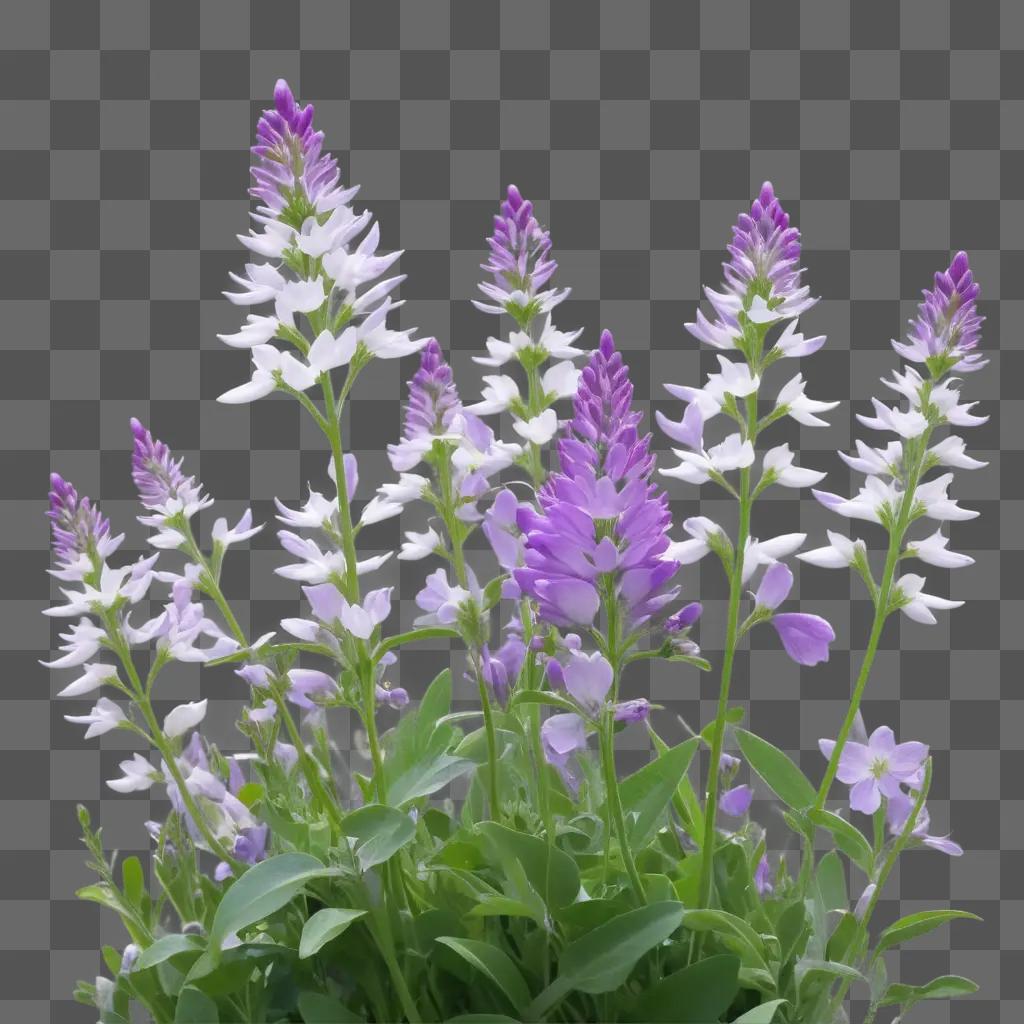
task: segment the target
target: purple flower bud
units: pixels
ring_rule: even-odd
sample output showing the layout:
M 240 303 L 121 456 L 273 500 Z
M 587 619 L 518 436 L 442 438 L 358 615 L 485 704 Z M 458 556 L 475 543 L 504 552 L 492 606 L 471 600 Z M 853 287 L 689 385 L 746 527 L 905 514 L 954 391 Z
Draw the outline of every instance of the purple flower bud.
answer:
M 244 680 L 250 686 L 256 688 L 265 688 L 269 685 L 271 678 L 271 673 L 267 666 L 260 664 L 248 664 L 236 669 L 234 673 Z
M 564 670 L 560 662 L 556 658 L 552 657 L 547 660 L 545 667 L 545 671 L 547 679 L 552 690 L 565 690 L 565 684 Z
M 393 688 L 378 683 L 375 687 L 375 697 L 378 703 L 399 710 L 409 704 L 409 696 L 406 690 L 400 687 Z
M 618 703 L 614 705 L 614 717 L 615 721 L 630 722 L 644 721 L 649 717 L 650 705 L 646 699 L 640 698 Z
M 185 475 L 182 470 L 183 459 L 174 459 L 171 451 L 165 443 L 154 439 L 151 433 L 136 418 L 132 418 L 130 424 L 134 439 L 132 458 L 132 477 L 138 491 L 140 500 L 144 507 L 164 514 L 182 511 L 188 517 L 211 502 L 202 495 L 201 484 L 197 485 L 194 477 Z
M 972 373 L 988 363 L 974 350 L 980 342 L 982 324 L 985 318 L 978 314 L 976 303 L 981 288 L 974 282 L 967 253 L 961 251 L 956 254 L 948 269 L 935 274 L 934 289 L 923 291 L 924 299 L 919 305 L 917 318 L 911 321 L 907 343 L 893 341 L 893 348 L 908 361 L 919 362 L 941 357 L 946 361 L 943 368 Z
M 758 865 L 755 871 L 754 880 L 755 886 L 760 896 L 771 895 L 774 888 L 770 878 L 770 868 L 767 856 L 763 856 Z
M 835 640 L 834 630 L 826 620 L 817 615 L 802 613 L 785 613 L 775 615 L 771 620 L 789 657 L 798 664 L 812 666 L 829 659 L 829 644 Z
M 702 612 L 702 605 L 698 602 L 691 602 L 669 617 L 664 624 L 664 630 L 668 633 L 677 633 L 689 628 L 698 620 Z
M 504 644 L 492 655 L 485 644 L 481 654 L 481 669 L 484 680 L 501 706 L 506 704 L 511 687 L 515 684 L 525 660 L 526 646 L 518 635 L 510 635 Z
M 788 596 L 793 586 L 793 576 L 791 571 L 783 562 L 773 562 L 765 572 L 755 597 L 756 606 L 773 610 L 777 608 Z
M 290 686 L 286 696 L 288 700 L 300 707 L 310 709 L 316 706 L 310 698 L 313 696 L 332 697 L 336 695 L 338 691 L 337 684 L 332 676 L 318 670 L 298 668 L 288 671 Z
M 743 784 L 732 788 L 722 794 L 719 803 L 720 810 L 728 816 L 737 818 L 742 817 L 748 812 L 753 798 L 753 789 L 748 785 Z

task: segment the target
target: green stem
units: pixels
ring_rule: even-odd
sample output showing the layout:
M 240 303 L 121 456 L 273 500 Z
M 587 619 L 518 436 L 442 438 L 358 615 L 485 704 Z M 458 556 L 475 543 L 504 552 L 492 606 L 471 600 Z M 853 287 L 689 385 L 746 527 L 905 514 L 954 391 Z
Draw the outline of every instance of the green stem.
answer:
M 619 790 L 615 764 L 614 739 L 614 719 L 612 710 L 608 709 L 604 713 L 600 734 L 601 761 L 604 773 L 606 794 L 606 805 L 620 848 L 620 852 L 637 902 L 642 906 L 646 901 L 646 894 L 629 844 Z
M 483 715 L 488 754 L 488 775 L 490 814 L 493 820 L 501 821 L 501 808 L 499 796 L 497 738 L 490 695 L 478 661 L 474 658 L 474 673 L 476 677 Z
M 836 740 L 815 804 L 816 811 L 823 809 L 836 774 L 842 753 L 854 724 L 873 665 L 884 624 L 891 610 L 889 606 L 893 584 L 905 533 L 910 523 L 917 487 L 921 476 L 931 431 L 927 430 L 918 442 L 916 455 L 907 477 L 907 486 L 901 501 L 896 522 L 890 530 L 888 548 L 881 582 L 875 595 L 875 614 L 864 657 L 845 717 Z
M 738 638 L 739 610 L 743 584 L 742 577 L 744 555 L 750 528 L 751 507 L 749 469 L 740 469 L 739 525 L 734 553 L 723 658 L 717 711 L 713 732 L 707 784 L 704 826 L 704 836 L 698 892 L 698 907 L 709 908 L 712 888 L 716 821 L 719 791 L 719 765 L 724 745 L 726 721 L 733 666 Z
M 340 426 L 340 411 L 337 405 L 332 381 L 329 374 L 323 374 L 321 381 L 326 411 L 327 436 L 331 448 L 336 480 L 343 551 L 346 562 L 345 587 L 349 600 L 359 600 L 359 590 L 354 528 L 352 523 L 347 479 L 344 467 L 344 457 Z

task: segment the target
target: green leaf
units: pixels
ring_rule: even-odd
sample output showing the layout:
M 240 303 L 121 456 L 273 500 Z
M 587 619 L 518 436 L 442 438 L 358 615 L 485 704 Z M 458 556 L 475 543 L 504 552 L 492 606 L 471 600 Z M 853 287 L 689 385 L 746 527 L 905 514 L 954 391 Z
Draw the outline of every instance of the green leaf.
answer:
M 828 940 L 826 951 L 826 958 L 831 961 L 844 961 L 853 940 L 859 931 L 859 921 L 853 913 L 846 912 Z
M 493 822 L 480 822 L 476 828 L 487 840 L 494 857 L 501 863 L 518 862 L 531 885 L 550 909 L 556 910 L 574 903 L 580 891 L 579 870 L 573 858 L 559 848 L 536 836 L 526 834 Z
M 840 850 L 868 876 L 872 873 L 874 861 L 874 851 L 863 833 L 850 822 L 838 815 L 826 810 L 812 810 L 807 814 L 812 823 L 830 832 L 833 836 Z
M 684 912 L 683 919 L 685 926 L 694 932 L 711 931 L 731 940 L 730 945 L 737 946 L 745 962 L 749 961 L 750 965 L 763 970 L 767 969 L 765 946 L 760 936 L 747 921 L 725 911 L 714 909 L 695 909 Z
M 504 1015 L 485 1013 L 472 1013 L 470 1014 L 464 1014 L 453 1018 L 449 1018 L 446 1024 L 520 1024 L 515 1019 Z
M 569 991 L 575 990 L 590 994 L 600 994 L 613 991 L 624 983 L 641 957 L 668 939 L 682 922 L 683 906 L 679 902 L 670 901 L 648 905 L 622 914 L 588 932 L 567 946 L 559 957 L 559 976 L 526 1011 L 526 1019 L 539 1019 Z
M 126 898 L 132 905 L 137 907 L 141 906 L 145 890 L 145 879 L 139 858 L 131 855 L 124 860 L 121 867 L 122 877 L 122 887 Z
M 198 936 L 179 934 L 170 934 L 162 937 L 142 951 L 136 963 L 135 970 L 145 970 L 156 966 L 176 956 L 187 953 L 201 954 L 204 946 Z
M 795 810 L 801 811 L 813 805 L 817 796 L 816 790 L 792 760 L 779 749 L 754 734 L 738 728 L 736 734 L 741 751 L 754 770 L 781 800 Z
M 848 908 L 849 902 L 843 865 L 835 851 L 830 851 L 821 858 L 816 871 L 816 884 L 826 911 L 840 910 L 845 912 Z
M 437 638 L 457 638 L 459 635 L 458 631 L 450 628 L 437 626 L 418 629 L 390 637 L 380 643 L 373 653 L 373 663 L 378 662 L 383 655 L 392 650 L 409 643 Z
M 744 709 L 737 705 L 727 710 L 725 716 L 725 720 L 727 724 L 734 725 L 742 720 L 744 716 Z M 717 727 L 715 721 L 711 721 L 701 730 L 700 737 L 710 744 L 715 731 Z
M 879 1005 L 906 1004 L 928 999 L 946 999 L 969 995 L 978 991 L 978 985 L 971 980 L 963 977 L 950 975 L 938 977 L 923 986 L 913 986 L 901 984 L 890 985 L 883 996 Z
M 707 1024 L 711 1021 L 717 1021 L 730 1005 L 738 990 L 739 959 L 731 955 L 716 955 L 700 961 L 666 977 L 644 992 L 629 1013 L 629 1019 L 654 1024 Z
M 397 807 L 417 799 L 434 793 L 455 779 L 465 775 L 475 767 L 473 760 L 442 754 L 427 763 L 414 765 L 388 788 L 388 799 Z
M 887 928 L 880 935 L 874 956 L 878 956 L 888 948 L 908 941 L 933 930 L 948 921 L 957 919 L 982 920 L 979 916 L 969 912 L 949 909 L 924 911 L 903 917 Z
M 732 1024 L 771 1024 L 774 1020 L 777 1009 L 788 1001 L 784 999 L 774 999 L 750 1010 L 735 1020 Z
M 338 873 L 335 869 L 327 868 L 313 856 L 301 853 L 285 853 L 264 861 L 250 868 L 227 890 L 216 911 L 210 930 L 208 952 L 214 960 L 219 956 L 224 940 L 234 933 L 265 918 L 291 901 L 309 881 Z
M 305 1024 L 363 1024 L 364 1019 L 336 1000 L 315 992 L 302 992 L 298 998 L 298 1006 Z
M 868 981 L 863 974 L 854 968 L 839 962 L 809 959 L 798 962 L 796 969 L 796 974 L 798 990 L 802 997 L 808 983 L 821 977 L 831 978 L 840 977 L 852 980 Z
M 520 1014 L 530 1001 L 530 991 L 518 968 L 508 955 L 491 943 L 449 936 L 439 936 L 436 941 L 450 948 L 500 989 L 515 1009 Z
M 195 988 L 185 987 L 181 991 L 178 997 L 174 1020 L 175 1024 L 219 1024 L 220 1019 L 216 1003 L 207 995 Z
M 641 849 L 665 812 L 675 794 L 680 781 L 686 773 L 700 741 L 696 736 L 669 749 L 620 782 L 620 795 L 623 806 L 637 815 L 630 836 L 630 845 L 635 849 Z
M 341 908 L 325 908 L 312 915 L 304 924 L 299 945 L 299 958 L 304 959 L 315 954 L 326 944 L 344 932 L 351 923 L 364 916 L 367 911 Z
M 395 808 L 379 804 L 368 804 L 346 815 L 343 824 L 344 834 L 356 840 L 355 851 L 361 870 L 365 872 L 372 867 L 385 861 L 415 837 L 415 825 L 408 814 Z

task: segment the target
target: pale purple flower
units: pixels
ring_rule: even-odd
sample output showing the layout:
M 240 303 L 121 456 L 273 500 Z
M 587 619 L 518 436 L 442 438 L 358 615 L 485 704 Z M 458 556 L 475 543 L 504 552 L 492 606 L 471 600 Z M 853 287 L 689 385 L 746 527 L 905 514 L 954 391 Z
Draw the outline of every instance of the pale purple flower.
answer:
M 926 807 L 922 807 L 918 815 L 917 822 L 910 834 L 924 845 L 950 856 L 962 856 L 963 848 L 947 836 L 932 836 L 927 833 L 930 823 L 930 816 Z M 908 794 L 901 790 L 888 799 L 886 816 L 890 832 L 894 835 L 901 834 L 916 802 L 916 795 L 912 793 Z
M 98 663 L 84 665 L 84 673 L 58 692 L 58 696 L 67 697 L 77 697 L 94 691 L 104 685 L 115 684 L 119 681 L 118 673 L 114 666 Z
M 620 702 L 613 705 L 613 717 L 615 721 L 624 722 L 633 722 L 646 721 L 649 716 L 651 707 L 649 701 L 644 698 L 638 698 Z
M 398 711 L 408 705 L 410 699 L 408 693 L 404 688 L 387 686 L 379 683 L 375 685 L 375 698 L 378 704 L 385 705 Z
M 521 638 L 514 634 L 510 634 L 504 643 L 492 654 L 486 644 L 481 650 L 481 671 L 484 679 L 498 703 L 505 706 L 510 690 L 517 680 L 525 660 L 526 648 Z
M 524 560 L 524 542 L 517 524 L 517 519 L 520 503 L 510 488 L 503 488 L 496 496 L 485 516 L 482 529 L 501 568 L 510 571 L 522 565 Z
M 753 797 L 753 790 L 749 785 L 741 784 L 728 790 L 722 794 L 719 800 L 719 809 L 728 816 L 736 818 L 743 817 L 749 810 Z
M 786 443 L 767 450 L 763 456 L 762 463 L 764 472 L 771 482 L 790 488 L 803 488 L 819 483 L 827 475 L 823 472 L 815 471 L 793 465 L 794 455 Z
M 898 600 L 900 609 L 908 618 L 923 624 L 934 625 L 937 621 L 931 609 L 948 610 L 963 606 L 964 601 L 955 601 L 924 593 L 922 589 L 926 581 L 924 577 L 916 574 L 904 574 L 893 583 L 893 599 Z
M 80 581 L 85 574 L 93 569 L 93 559 L 103 560 L 116 551 L 123 540 L 123 535 L 111 536 L 109 520 L 103 517 L 87 496 L 80 499 L 74 486 L 55 472 L 50 477 L 49 507 L 47 515 L 51 522 L 53 551 L 59 568 L 51 573 L 59 579 L 69 582 Z
M 967 253 L 959 251 L 948 268 L 935 274 L 934 289 L 923 291 L 924 299 L 919 305 L 917 318 L 911 322 L 907 342 L 892 341 L 893 347 L 903 358 L 913 362 L 925 362 L 942 372 L 950 369 L 962 372 L 974 372 L 986 365 L 987 361 L 974 351 L 979 343 L 984 318 L 977 313 L 976 302 L 981 288 L 974 282 Z
M 587 654 L 577 651 L 570 651 L 568 663 L 564 671 L 564 676 L 566 689 L 584 711 L 593 717 L 599 713 L 613 682 L 613 670 L 611 664 L 599 653 Z
M 425 586 L 416 594 L 415 602 L 420 609 L 426 613 L 413 621 L 416 626 L 442 625 L 452 625 L 457 619 L 462 605 L 471 599 L 471 593 L 461 586 L 449 584 L 447 574 L 443 568 L 439 568 L 425 579 Z
M 235 674 L 244 680 L 250 686 L 257 689 L 264 689 L 268 687 L 272 679 L 272 674 L 270 670 L 267 666 L 260 664 L 248 664 L 235 669 Z
M 756 606 L 773 611 L 788 597 L 793 585 L 794 580 L 791 570 L 783 562 L 774 562 L 765 572 L 755 596 Z
M 130 425 L 133 436 L 132 475 L 142 505 L 153 512 L 154 516 L 140 517 L 140 521 L 146 525 L 162 528 L 169 517 L 179 514 L 188 519 L 213 503 L 212 499 L 202 493 L 202 485 L 192 476 L 186 476 L 182 469 L 183 457 L 176 460 L 166 443 L 154 439 L 151 433 L 135 418 L 131 418 Z
M 158 556 L 154 555 L 147 558 L 141 558 L 134 563 L 116 568 L 103 564 L 96 585 L 84 584 L 82 591 L 72 591 L 61 587 L 61 591 L 67 600 L 66 604 L 44 609 L 43 614 L 52 617 L 77 617 L 88 614 L 95 614 L 100 610 L 107 610 L 127 604 L 136 604 L 146 595 L 154 577 L 153 568 Z
M 276 741 L 273 753 L 275 759 L 282 767 L 286 773 L 290 772 L 298 763 L 298 752 L 296 747 L 283 741 Z
M 759 895 L 763 897 L 772 894 L 774 889 L 771 879 L 770 865 L 766 855 L 760 860 L 755 870 L 754 879 L 755 886 Z
M 493 235 L 488 238 L 489 258 L 481 267 L 492 276 L 494 282 L 483 282 L 478 287 L 491 302 L 473 302 L 480 311 L 498 314 L 508 312 L 522 326 L 539 313 L 547 312 L 567 297 L 570 289 L 541 291 L 557 269 L 557 264 L 550 255 L 551 241 L 548 231 L 540 226 L 533 212 L 533 204 L 524 199 L 515 185 L 509 185 L 499 215 L 495 216 Z
M 842 750 L 836 776 L 844 784 L 851 786 L 850 799 L 851 809 L 872 815 L 881 804 L 882 796 L 890 800 L 901 793 L 900 785 L 909 783 L 917 777 L 928 755 L 928 745 L 914 741 L 897 744 L 892 729 L 887 726 L 880 726 L 873 731 L 865 743 L 848 740 Z M 820 739 L 819 746 L 825 758 L 831 758 L 835 745 L 834 740 Z
M 700 617 L 703 609 L 700 602 L 691 602 L 666 619 L 663 627 L 666 633 L 679 633 L 692 627 Z
M 806 613 L 783 613 L 774 615 L 771 620 L 780 638 L 784 649 L 791 659 L 801 665 L 812 666 L 829 659 L 829 646 L 835 639 L 834 630 L 826 620 L 819 616 Z
M 444 551 L 444 545 L 441 537 L 433 527 L 429 527 L 425 532 L 405 531 L 405 539 L 397 556 L 398 560 L 413 561 L 418 561 Z
M 134 753 L 131 759 L 122 761 L 118 764 L 123 776 L 119 778 L 107 781 L 107 786 L 114 791 L 121 793 L 139 792 L 149 790 L 153 784 L 161 778 L 159 771 L 152 766 L 148 759 L 139 753 Z
M 65 720 L 74 724 L 88 725 L 84 738 L 89 739 L 102 735 L 119 727 L 126 719 L 124 712 L 116 703 L 105 697 L 101 697 L 87 715 L 79 716 L 64 715 Z
M 91 659 L 99 651 L 106 634 L 106 630 L 95 625 L 87 617 L 82 617 L 77 624 L 72 625 L 67 632 L 59 635 L 64 642 L 58 649 L 66 653 L 51 662 L 40 662 L 46 668 L 68 668 L 80 666 Z
M 218 518 L 213 525 L 211 536 L 215 545 L 225 548 L 249 539 L 259 533 L 263 528 L 263 524 L 252 527 L 252 511 L 247 509 L 233 528 L 229 528 L 225 518 Z
M 311 697 L 334 698 L 338 693 L 338 687 L 334 678 L 326 673 L 318 670 L 302 668 L 294 668 L 287 673 L 290 685 L 286 695 L 287 699 L 299 707 L 310 709 L 316 707 Z
M 699 340 L 720 349 L 735 348 L 743 332 L 738 319 L 742 314 L 754 323 L 763 324 L 796 317 L 816 303 L 801 281 L 799 230 L 789 224 L 789 218 L 776 197 L 770 182 L 765 182 L 749 213 L 741 214 L 733 230 L 732 242 L 728 247 L 730 258 L 723 266 L 725 281 L 721 293 L 706 287 L 705 292 L 719 319 L 710 322 L 698 309 L 695 323 L 685 325 L 687 330 Z

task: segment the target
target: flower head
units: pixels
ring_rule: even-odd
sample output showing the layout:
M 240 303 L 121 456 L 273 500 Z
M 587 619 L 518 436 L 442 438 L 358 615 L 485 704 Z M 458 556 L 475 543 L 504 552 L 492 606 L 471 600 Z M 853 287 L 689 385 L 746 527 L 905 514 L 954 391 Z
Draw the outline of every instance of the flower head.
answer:
M 930 364 L 939 374 L 949 371 L 974 372 L 986 365 L 988 361 L 974 351 L 980 342 L 981 328 L 984 318 L 977 311 L 976 301 L 981 289 L 974 280 L 967 253 L 959 251 L 948 268 L 935 274 L 933 289 L 923 291 L 923 301 L 919 304 L 917 317 L 911 321 L 906 343 L 893 340 L 893 348 L 907 361 Z
M 90 560 L 93 556 L 104 559 L 118 549 L 124 536 L 111 537 L 110 522 L 87 497 L 80 498 L 74 486 L 55 472 L 50 477 L 49 507 L 47 515 L 51 522 L 53 552 L 59 567 L 57 571 L 58 578 L 69 580 L 81 579 L 83 574 L 92 567 Z
M 154 439 L 150 432 L 134 416 L 130 422 L 133 437 L 132 476 L 142 505 L 156 514 L 139 520 L 149 525 L 162 526 L 167 518 L 180 513 L 187 519 L 212 504 L 212 499 L 202 494 L 202 485 L 196 483 L 194 476 L 186 476 L 182 470 L 183 458 L 175 460 L 171 451 L 165 443 Z
M 560 472 L 551 475 L 539 492 L 540 512 L 521 506 L 517 518 L 525 537 L 525 566 L 513 572 L 522 591 L 538 601 L 541 617 L 555 626 L 591 625 L 601 603 L 600 590 L 610 588 L 630 625 L 642 624 L 674 598 L 679 590 L 668 585 L 679 564 L 665 555 L 669 545 L 666 532 L 670 519 L 666 496 L 649 482 L 654 465 L 649 436 L 639 436 L 640 413 L 632 409 L 632 388 L 626 367 L 607 330 L 581 376 L 568 433 L 559 443 Z
M 872 815 L 879 807 L 883 796 L 889 800 L 900 795 L 900 787 L 917 779 L 928 754 L 928 746 L 919 742 L 908 742 L 897 744 L 892 729 L 887 726 L 880 726 L 873 731 L 865 743 L 847 740 L 839 760 L 837 779 L 851 787 L 850 798 L 851 809 Z M 818 744 L 825 757 L 831 758 L 836 741 L 821 739 Z

